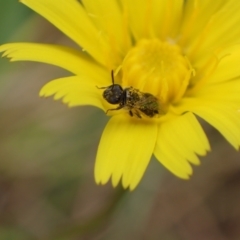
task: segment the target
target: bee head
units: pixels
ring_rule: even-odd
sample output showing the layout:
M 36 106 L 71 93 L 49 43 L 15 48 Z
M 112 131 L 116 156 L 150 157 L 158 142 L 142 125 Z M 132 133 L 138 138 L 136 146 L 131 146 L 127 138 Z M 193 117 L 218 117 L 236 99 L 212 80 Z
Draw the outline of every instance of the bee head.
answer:
M 104 99 L 111 104 L 119 104 L 122 100 L 123 91 L 122 87 L 118 84 L 114 84 L 112 85 L 111 85 L 104 90 L 103 95 Z
M 117 104 L 121 103 L 122 99 L 123 99 L 123 95 L 124 91 L 122 87 L 118 84 L 115 84 L 114 81 L 114 72 L 112 69 L 111 73 L 112 81 L 112 85 L 111 85 L 107 87 L 103 87 L 102 89 L 105 89 L 103 93 L 103 97 L 108 103 L 113 104 Z

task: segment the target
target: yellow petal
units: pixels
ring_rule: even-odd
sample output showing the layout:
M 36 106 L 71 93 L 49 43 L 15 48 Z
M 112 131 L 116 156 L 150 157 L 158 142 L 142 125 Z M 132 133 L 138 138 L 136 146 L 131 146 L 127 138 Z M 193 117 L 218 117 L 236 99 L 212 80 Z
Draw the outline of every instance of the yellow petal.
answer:
M 41 15 L 69 37 L 85 50 L 98 61 L 104 65 L 105 61 L 103 49 L 101 46 L 105 46 L 105 43 L 101 36 L 101 35 L 89 18 L 86 12 L 82 6 L 78 1 L 74 0 L 50 0 L 21 0 L 21 2 Z
M 188 46 L 188 55 L 194 56 L 195 60 L 209 53 L 215 49 L 239 42 L 238 40 L 240 36 L 240 29 L 233 26 L 239 26 L 240 22 L 240 16 L 237 11 L 240 10 L 240 2 L 237 0 L 230 0 L 226 1 L 222 0 L 216 1 L 198 0 L 193 1 L 187 1 L 186 6 L 186 13 L 184 16 L 182 33 L 183 39 L 179 40 L 186 46 Z
M 190 111 L 195 113 L 202 118 L 208 122 L 220 132 L 237 150 L 240 144 L 240 101 L 239 94 L 240 90 L 239 77 L 234 80 L 208 86 L 207 86 L 199 91 L 194 98 L 186 98 L 182 100 L 178 107 L 181 112 Z
M 140 119 L 132 118 L 128 115 L 124 114 L 118 114 L 111 118 L 104 131 L 99 145 L 95 168 L 95 178 L 97 183 L 105 184 L 110 178 L 112 175 L 112 182 L 113 186 L 116 186 L 122 177 L 122 183 L 124 188 L 129 187 L 131 191 L 135 188 L 141 179 L 149 163 L 155 144 L 158 131 L 157 130 L 157 124 L 154 122 L 147 121 Z
M 195 39 L 208 22 L 212 15 L 214 15 L 224 4 L 224 3 L 228 1 L 222 0 L 215 1 L 201 0 L 191 0 L 185 2 L 184 11 L 182 22 L 181 32 L 182 34 L 181 38 L 182 42 L 184 39 L 188 43 Z
M 179 35 L 179 27 L 181 20 L 183 11 L 183 7 L 185 3 L 184 0 L 153 0 L 151 1 L 145 1 L 147 2 L 151 2 L 152 13 L 150 17 L 150 27 L 152 24 L 153 28 L 154 37 L 158 37 L 161 39 L 166 40 L 170 38 L 175 38 L 178 33 Z
M 187 113 L 181 116 L 180 116 L 168 121 L 161 124 L 155 149 L 154 154 L 159 161 L 169 170 L 177 176 L 184 179 L 188 179 L 192 173 L 192 169 L 188 161 L 192 163 L 197 165 L 200 163 L 198 158 L 196 154 L 201 155 L 205 155 L 210 148 L 208 141 L 200 125 L 192 113 Z
M 159 37 L 165 40 L 167 37 L 171 37 L 176 34 L 176 30 L 178 29 L 178 25 L 180 21 L 184 1 L 180 0 L 154 0 L 150 1 L 146 0 L 121 0 L 124 11 L 126 11 L 129 18 L 129 23 L 134 36 L 137 41 L 142 38 L 151 37 Z
M 240 45 L 238 44 L 239 45 L 234 45 L 224 49 L 219 55 L 218 57 L 219 61 L 217 68 L 209 79 L 210 84 L 211 83 L 219 83 L 224 81 L 228 81 L 240 76 Z
M 91 58 L 85 54 L 81 52 L 68 47 L 46 44 L 22 43 L 12 43 L 8 44 L 0 45 L 0 52 L 4 52 L 3 56 L 5 56 L 11 59 L 11 61 L 36 61 L 50 64 L 58 66 L 63 68 L 75 74 L 82 76 L 88 76 L 90 80 L 94 78 L 95 84 L 104 84 L 109 85 L 110 79 L 110 72 L 108 73 L 105 69 L 101 67 Z
M 211 98 L 210 100 L 206 99 L 191 99 L 185 100 L 182 104 L 182 111 L 192 111 L 197 115 L 202 118 L 218 130 L 234 147 L 234 148 L 238 149 L 240 145 L 240 104 L 237 105 L 235 102 L 226 102 L 223 100 L 215 99 Z
M 213 84 L 218 84 L 229 81 L 236 80 L 240 75 L 240 70 L 239 66 L 240 60 L 240 44 L 235 44 L 237 45 L 233 45 L 208 53 L 210 54 L 204 54 L 204 57 L 198 58 L 194 60 L 193 64 L 196 70 L 196 76 L 193 77 L 192 82 L 194 83 L 193 87 L 189 89 L 188 94 L 197 94 L 206 88 Z
M 240 85 L 239 83 L 240 77 L 232 79 L 229 81 L 220 82 L 216 83 L 211 84 L 211 83 L 208 84 L 203 88 L 199 91 L 195 93 L 194 98 L 187 98 L 183 99 L 183 101 L 187 100 L 190 104 L 191 100 L 194 105 L 196 100 L 198 105 L 200 100 L 204 102 L 202 105 L 206 102 L 210 102 L 212 101 L 224 103 L 228 106 L 234 105 L 234 103 L 238 104 L 239 107 L 240 101 L 239 95 L 240 89 Z
M 219 107 L 215 109 L 211 106 L 209 108 L 201 109 L 195 109 L 194 112 L 199 116 L 205 120 L 218 130 L 232 145 L 236 150 L 238 150 L 240 145 L 240 116 L 239 111 L 236 110 L 235 112 L 227 110 L 224 109 L 224 106 L 219 106 Z
M 67 104 L 71 107 L 81 105 L 90 105 L 95 106 L 105 111 L 103 97 L 102 99 L 101 92 L 97 88 L 93 82 L 89 81 L 86 79 L 79 78 L 78 76 L 70 76 L 72 77 L 67 77 L 58 79 L 51 81 L 45 85 L 44 86 L 41 90 L 40 92 L 40 96 L 47 97 L 53 95 L 54 95 L 54 100 L 62 99 L 63 103 Z
M 126 25 L 126 21 L 120 9 L 119 3 L 115 0 L 103 0 L 99 1 L 93 0 L 82 0 L 83 4 L 89 16 L 92 20 L 96 26 L 96 28 L 100 30 L 102 35 L 104 35 L 109 44 L 109 49 L 113 55 L 117 56 L 116 55 L 124 57 L 131 44 L 131 41 L 128 26 Z M 114 61 L 113 56 L 111 60 Z

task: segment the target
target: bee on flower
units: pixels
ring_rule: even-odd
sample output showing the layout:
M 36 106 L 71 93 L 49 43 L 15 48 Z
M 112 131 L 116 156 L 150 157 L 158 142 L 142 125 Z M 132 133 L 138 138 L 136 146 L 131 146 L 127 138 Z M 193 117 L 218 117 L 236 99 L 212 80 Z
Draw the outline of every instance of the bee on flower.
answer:
M 0 51 L 12 61 L 36 61 L 48 63 L 68 70 L 73 75 L 54 80 L 46 84 L 40 91 L 40 96 L 47 97 L 53 95 L 55 100 L 60 99 L 69 106 L 91 105 L 99 108 L 110 117 L 109 121 L 103 132 L 97 154 L 95 168 L 95 179 L 98 184 L 106 184 L 110 179 L 114 187 L 121 182 L 124 188 L 134 189 L 140 182 L 148 165 L 152 155 L 173 174 L 183 179 L 188 179 L 192 174 L 192 164 L 200 165 L 199 156 L 204 156 L 210 149 L 208 140 L 197 118 L 202 118 L 220 132 L 234 148 L 239 149 L 240 141 L 240 66 L 240 27 L 240 17 L 237 10 L 240 10 L 240 2 L 236 0 L 215 1 L 181 0 L 87 0 L 77 1 L 21 0 L 21 2 L 45 18 L 80 46 L 79 49 L 51 44 L 23 43 L 11 43 L 0 46 Z
M 103 93 L 103 96 L 106 101 L 111 104 L 119 104 L 118 108 L 108 109 L 106 112 L 125 108 L 129 111 L 130 116 L 134 116 L 134 113 L 137 117 L 142 118 L 141 113 L 144 113 L 146 116 L 151 117 L 156 116 L 154 115 L 159 114 L 160 108 L 159 100 L 151 94 L 149 93 L 143 93 L 138 90 L 131 87 L 124 89 L 118 84 L 114 84 L 114 73 L 112 70 L 111 74 L 112 78 L 112 85 L 111 85 L 107 87 L 102 87 L 99 89 L 105 89 Z

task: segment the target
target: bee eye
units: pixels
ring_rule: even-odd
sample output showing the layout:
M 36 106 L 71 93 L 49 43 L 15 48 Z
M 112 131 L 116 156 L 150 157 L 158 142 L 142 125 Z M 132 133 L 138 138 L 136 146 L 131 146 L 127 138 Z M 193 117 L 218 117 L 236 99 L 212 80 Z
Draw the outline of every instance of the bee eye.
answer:
M 103 92 L 103 96 L 105 100 L 111 104 L 116 104 L 120 103 L 122 98 L 123 90 L 121 86 L 117 84 L 115 84 L 110 86 Z

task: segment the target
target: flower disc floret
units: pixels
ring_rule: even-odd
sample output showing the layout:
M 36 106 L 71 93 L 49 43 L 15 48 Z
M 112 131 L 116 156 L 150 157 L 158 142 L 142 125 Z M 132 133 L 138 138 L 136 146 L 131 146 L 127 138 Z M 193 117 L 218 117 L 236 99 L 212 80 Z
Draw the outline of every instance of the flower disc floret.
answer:
M 123 76 L 122 83 L 123 86 L 133 86 L 143 92 L 148 92 L 159 98 L 161 102 L 167 104 L 177 102 L 184 94 L 188 86 L 192 73 L 192 68 L 186 56 L 184 56 L 180 47 L 173 43 L 163 42 L 158 39 L 142 39 L 127 54 L 123 62 L 122 67 Z

